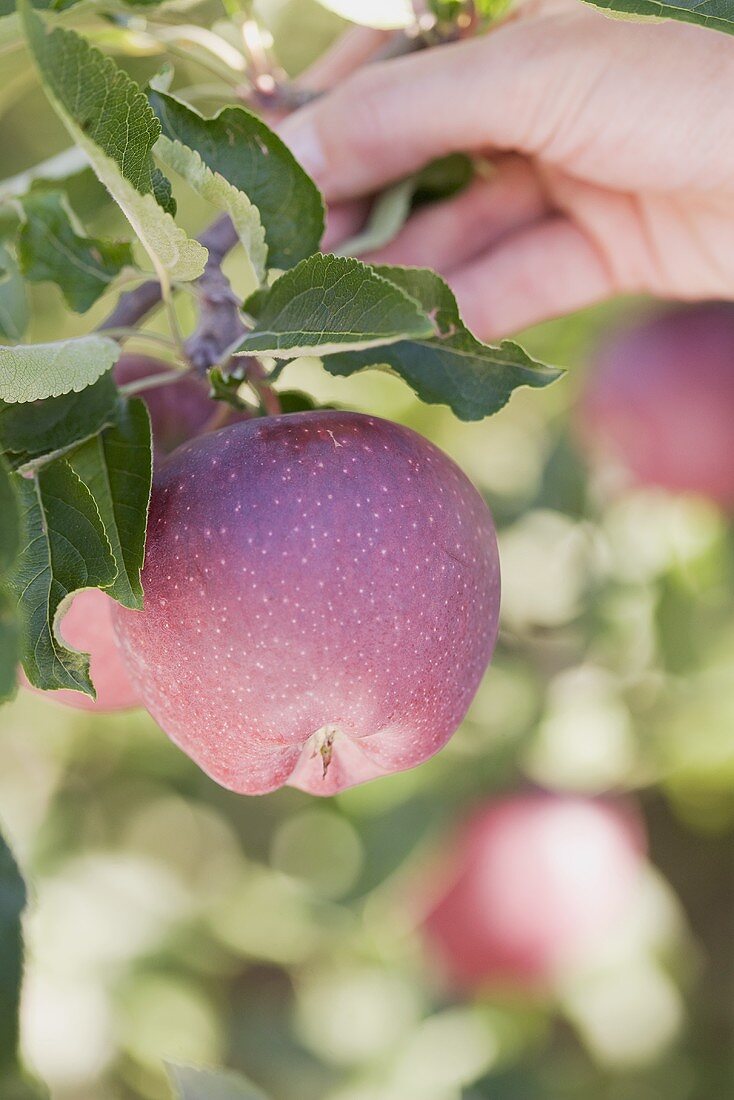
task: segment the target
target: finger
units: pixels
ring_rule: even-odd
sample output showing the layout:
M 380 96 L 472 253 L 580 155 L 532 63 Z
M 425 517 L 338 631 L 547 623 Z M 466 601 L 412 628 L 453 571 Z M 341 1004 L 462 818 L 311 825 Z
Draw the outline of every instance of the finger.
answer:
M 482 340 L 494 340 L 529 326 L 573 311 L 607 298 L 620 291 L 602 255 L 592 240 L 575 223 L 557 215 L 508 237 L 486 255 L 455 271 L 449 278 L 466 324 Z
M 326 228 L 321 244 L 322 251 L 328 252 L 343 242 L 356 235 L 364 224 L 367 215 L 368 205 L 362 201 L 356 200 L 352 202 L 333 205 L 327 208 L 326 223 Z
M 441 274 L 446 274 L 477 256 L 505 235 L 539 219 L 549 211 L 543 185 L 532 164 L 525 158 L 506 156 L 491 166 L 489 177 L 478 177 L 464 190 L 454 197 L 421 209 L 413 215 L 392 242 L 366 258 L 369 262 L 431 267 Z
M 501 28 L 490 35 L 363 67 L 314 104 L 310 104 L 285 121 L 279 131 L 304 166 L 316 179 L 330 201 L 376 192 L 388 183 L 411 173 L 435 157 L 456 151 L 491 147 L 524 149 L 523 135 L 529 128 L 529 120 L 548 92 L 547 65 L 536 65 L 530 81 L 525 63 L 532 60 L 539 47 L 537 30 L 520 23 Z
M 363 27 L 354 27 L 344 33 L 329 50 L 319 58 L 303 73 L 294 82 L 297 86 L 315 91 L 322 91 L 330 88 L 349 75 L 366 62 L 383 46 L 390 36 L 389 32 Z

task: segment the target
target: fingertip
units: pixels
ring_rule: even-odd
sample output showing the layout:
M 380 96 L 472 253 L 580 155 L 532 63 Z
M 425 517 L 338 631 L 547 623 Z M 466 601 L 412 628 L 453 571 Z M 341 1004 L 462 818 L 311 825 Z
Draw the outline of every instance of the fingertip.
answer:
M 278 133 L 303 168 L 314 180 L 317 184 L 321 184 L 326 165 L 326 157 L 317 126 L 308 108 L 304 108 L 293 113 L 278 126 Z

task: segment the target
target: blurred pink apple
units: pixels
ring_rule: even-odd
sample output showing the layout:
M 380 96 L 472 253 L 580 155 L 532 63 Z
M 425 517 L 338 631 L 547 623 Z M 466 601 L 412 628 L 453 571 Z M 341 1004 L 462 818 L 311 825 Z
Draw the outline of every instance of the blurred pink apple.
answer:
M 612 335 L 599 350 L 578 409 L 577 427 L 584 449 L 596 459 L 612 461 L 623 468 L 634 482 L 680 492 L 693 492 L 707 496 L 730 510 L 734 505 L 734 303 L 705 303 L 664 309 L 651 318 Z
M 484 807 L 471 818 L 449 848 L 437 876 L 425 885 L 432 900 L 422 927 L 428 952 L 449 984 L 460 990 L 473 991 L 489 987 L 541 992 L 550 989 L 559 976 L 582 961 L 623 918 L 640 880 L 644 847 L 641 825 L 628 807 L 588 798 L 535 793 L 506 797 Z
M 219 783 L 240 793 L 264 793 L 287 783 L 317 794 L 331 794 L 359 782 L 420 764 L 443 746 L 463 718 L 494 649 L 499 609 L 499 572 L 495 532 L 488 508 L 460 470 L 434 446 L 404 427 L 355 413 L 321 411 L 248 421 L 183 445 L 161 468 L 154 484 L 143 582 L 146 602 L 144 612 L 114 611 L 130 674 L 147 708 L 173 740 Z

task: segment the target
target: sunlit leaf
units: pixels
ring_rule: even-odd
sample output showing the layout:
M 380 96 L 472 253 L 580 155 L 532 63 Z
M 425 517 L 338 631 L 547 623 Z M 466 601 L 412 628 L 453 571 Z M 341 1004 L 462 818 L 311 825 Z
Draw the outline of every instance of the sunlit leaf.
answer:
M 169 95 L 153 89 L 150 94 L 150 102 L 160 121 L 164 135 L 196 151 L 209 169 L 219 174 L 234 187 L 243 192 L 258 209 L 268 248 L 268 264 L 279 269 L 290 268 L 317 250 L 324 230 L 324 207 L 319 191 L 280 138 L 255 115 L 241 107 L 226 107 L 211 119 L 204 118 L 196 111 Z
M 112 368 L 120 353 L 119 345 L 109 338 L 94 334 L 46 344 L 0 346 L 0 399 L 9 403 L 34 401 L 79 391 L 90 385 Z
M 216 208 L 230 216 L 244 250 L 251 269 L 251 283 L 258 285 L 262 282 L 266 272 L 267 250 L 264 230 L 257 210 L 245 193 L 232 186 L 221 174 L 210 171 L 197 152 L 162 135 L 156 143 L 155 153 L 167 168 L 180 174 L 198 194 Z
M 194 279 L 202 273 L 207 257 L 206 249 L 188 237 L 156 199 L 161 196 L 160 179 L 154 189 L 154 167 L 151 151 L 160 132 L 160 126 L 139 86 L 110 59 L 106 57 L 75 32 L 58 26 L 50 32 L 25 0 L 19 6 L 30 48 L 49 98 L 73 138 L 85 153 L 98 177 L 122 209 L 161 277 L 182 280 Z

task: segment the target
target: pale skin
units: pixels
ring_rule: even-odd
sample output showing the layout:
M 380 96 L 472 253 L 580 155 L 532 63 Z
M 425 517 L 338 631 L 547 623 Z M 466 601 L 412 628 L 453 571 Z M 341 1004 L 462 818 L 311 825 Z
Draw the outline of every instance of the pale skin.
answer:
M 364 208 L 361 200 L 439 156 L 459 150 L 490 157 L 493 168 L 457 197 L 415 213 L 393 242 L 369 260 L 432 267 L 446 277 L 456 293 L 466 322 L 484 339 L 492 339 L 622 293 L 644 293 L 678 299 L 734 298 L 734 38 L 681 23 L 634 23 L 610 19 L 575 0 L 542 0 L 524 5 L 512 18 L 485 36 L 396 59 L 356 67 L 363 53 L 375 48 L 375 36 L 350 37 L 308 80 L 330 91 L 280 124 L 281 134 L 324 191 L 331 213 L 326 245 L 350 233 Z

